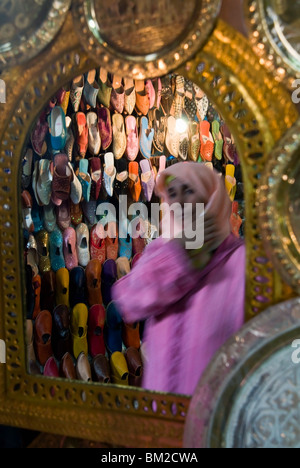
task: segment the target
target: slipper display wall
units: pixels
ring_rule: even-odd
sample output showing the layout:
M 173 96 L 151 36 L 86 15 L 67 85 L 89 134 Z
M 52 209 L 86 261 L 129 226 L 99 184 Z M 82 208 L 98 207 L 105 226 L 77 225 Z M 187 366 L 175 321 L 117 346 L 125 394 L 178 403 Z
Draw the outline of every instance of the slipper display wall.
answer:
M 240 217 L 233 224 L 237 234 L 244 236 L 247 248 L 246 297 L 245 312 L 248 319 L 260 313 L 269 305 L 293 294 L 273 266 L 265 252 L 259 220 L 259 188 L 266 164 L 277 141 L 297 119 L 298 114 L 286 90 L 267 74 L 246 40 L 219 20 L 203 49 L 171 76 L 162 79 L 161 105 L 157 112 L 131 111 L 138 127 L 139 145 L 127 149 L 127 134 L 117 130 L 107 147 L 101 147 L 111 133 L 103 132 L 100 151 L 96 120 L 99 128 L 99 115 L 107 109 L 116 129 L 127 114 L 102 105 L 91 72 L 96 69 L 96 80 L 99 86 L 101 67 L 81 46 L 69 15 L 61 31 L 45 54 L 33 60 L 29 67 L 17 67 L 1 75 L 7 86 L 7 100 L 4 118 L 0 120 L 0 178 L 1 216 L 0 261 L 2 270 L 0 336 L 6 345 L 6 365 L 0 367 L 0 422 L 36 430 L 100 441 L 125 447 L 178 447 L 182 445 L 184 426 L 191 398 L 187 396 L 150 392 L 137 387 L 142 370 L 143 353 L 133 341 L 126 342 L 126 337 L 142 339 L 142 327 L 133 326 L 129 332 L 124 329 L 107 293 L 113 281 L 131 267 L 130 260 L 145 247 L 139 242 L 118 266 L 120 251 L 128 253 L 119 236 L 117 246 L 113 235 L 107 236 L 102 250 L 93 229 L 95 224 L 117 232 L 120 228 L 112 217 L 95 219 L 95 214 L 103 201 L 115 202 L 123 189 L 132 199 L 139 198 L 146 205 L 156 199 L 151 184 L 165 155 L 166 165 L 192 158 L 217 169 L 222 175 Z M 168 144 L 168 132 L 174 131 L 171 118 L 181 113 L 190 128 L 190 133 L 178 132 L 175 149 Z M 88 85 L 76 113 L 71 100 L 75 86 L 82 88 L 82 75 Z M 205 96 L 212 105 L 201 118 L 197 104 Z M 101 355 L 110 360 L 115 353 L 109 376 L 106 360 L 94 361 Z M 53 336 L 53 360 L 49 350 L 49 335 Z M 165 103 L 169 84 L 173 101 Z M 96 89 L 97 95 L 95 107 L 86 101 L 94 98 Z M 110 347 L 122 341 L 121 352 Z M 104 311 L 112 320 L 104 326 Z M 199 148 L 194 154 L 190 136 Z M 66 307 L 74 312 L 67 321 Z M 95 334 L 102 348 L 94 347 Z M 41 289 L 39 308 L 35 302 Z M 128 81 L 121 84 L 129 92 Z M 99 280 L 109 288 L 99 288 Z M 63 138 L 61 124 L 65 130 L 66 143 Z M 154 90 L 159 80 L 152 79 Z M 65 298 L 69 287 L 69 303 Z M 134 385 L 113 385 L 126 382 Z M 63 252 L 64 239 L 68 248 Z M 89 147 L 89 128 L 92 142 Z M 220 154 L 221 138 L 224 146 Z M 100 250 L 98 259 L 92 258 Z M 149 155 L 151 134 L 153 139 Z M 86 249 L 88 236 L 90 249 Z M 116 107 L 120 100 L 115 96 Z M 239 228 L 240 220 L 246 222 Z
M 156 175 L 167 166 L 188 159 L 218 170 L 224 181 L 232 202 L 232 230 L 238 238 L 242 233 L 239 207 L 243 210 L 243 183 L 234 177 L 237 173 L 241 179 L 240 162 L 229 129 L 199 87 L 181 76 L 171 75 L 153 80 L 135 82 L 110 75 L 102 67 L 97 74 L 95 69 L 80 76 L 58 91 L 50 100 L 34 124 L 22 160 L 21 189 L 27 305 L 26 322 L 27 369 L 31 374 L 99 382 L 141 386 L 143 370 L 142 323 L 124 324 L 111 293 L 114 282 L 129 272 L 155 234 L 159 235 L 159 227 L 151 224 L 151 218 L 137 217 L 140 231 L 148 236 L 131 237 L 128 232 L 123 236 L 122 229 L 113 213 L 98 215 L 101 204 L 109 202 L 119 215 L 118 203 L 120 195 L 127 195 L 127 212 L 132 202 L 148 203 L 156 199 L 154 191 Z

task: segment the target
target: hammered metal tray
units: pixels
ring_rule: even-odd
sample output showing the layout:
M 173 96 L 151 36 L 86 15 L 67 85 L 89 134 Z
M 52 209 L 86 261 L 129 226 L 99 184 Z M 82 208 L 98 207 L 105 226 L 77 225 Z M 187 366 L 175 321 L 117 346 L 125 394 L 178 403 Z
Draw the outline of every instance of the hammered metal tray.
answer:
M 186 423 L 184 439 L 184 447 L 194 448 L 300 448 L 300 299 L 298 298 L 271 307 L 243 327 L 240 332 L 227 343 L 216 356 L 198 385 L 190 406 Z
M 63 23 L 70 6 L 72 0 L 1 0 L 0 5 L 0 70 L 5 67 L 18 65 L 27 61 L 38 55 L 53 39 L 59 30 Z

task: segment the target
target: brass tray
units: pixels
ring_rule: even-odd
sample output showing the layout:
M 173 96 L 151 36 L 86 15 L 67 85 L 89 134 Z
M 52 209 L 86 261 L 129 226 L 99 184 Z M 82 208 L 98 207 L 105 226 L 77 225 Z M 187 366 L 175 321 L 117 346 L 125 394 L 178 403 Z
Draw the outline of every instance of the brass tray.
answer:
M 40 53 L 53 39 L 63 24 L 70 6 L 72 0 L 2 0 L 0 3 L 0 70 L 12 66 L 23 63 L 29 60 Z
M 184 447 L 193 448 L 300 448 L 300 400 L 300 299 L 297 298 L 272 307 L 251 321 L 219 351 L 199 383 L 190 405 L 184 436 Z
M 284 82 L 286 86 L 292 90 L 300 84 L 294 81 L 300 78 L 300 35 L 299 31 L 300 23 L 300 4 L 299 0 L 244 0 L 245 10 L 250 41 L 254 50 L 258 57 L 260 62 L 268 71 L 272 73 L 278 82 Z
M 121 2 L 109 0 L 74 0 L 73 9 L 74 23 L 83 46 L 91 57 L 99 63 L 104 63 L 111 73 L 119 73 L 121 68 L 124 75 L 130 74 L 136 79 L 150 78 L 163 75 L 177 68 L 190 58 L 201 48 L 213 29 L 221 4 L 221 0 L 159 0 L 155 2 L 136 0 Z

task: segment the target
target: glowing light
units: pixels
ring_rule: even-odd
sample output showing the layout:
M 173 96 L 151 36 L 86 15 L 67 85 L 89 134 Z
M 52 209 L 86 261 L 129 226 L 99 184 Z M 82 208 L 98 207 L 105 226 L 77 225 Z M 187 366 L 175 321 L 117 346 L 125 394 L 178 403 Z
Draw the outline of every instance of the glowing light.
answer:
M 188 125 L 186 121 L 182 119 L 177 119 L 176 122 L 176 131 L 179 133 L 185 133 L 187 131 L 188 127 Z

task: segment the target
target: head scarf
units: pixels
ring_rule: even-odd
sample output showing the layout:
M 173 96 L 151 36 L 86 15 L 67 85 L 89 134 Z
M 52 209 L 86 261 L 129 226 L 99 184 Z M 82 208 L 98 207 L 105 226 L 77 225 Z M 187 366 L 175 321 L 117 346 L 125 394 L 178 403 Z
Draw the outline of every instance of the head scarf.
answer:
M 156 193 L 166 202 L 168 201 L 167 188 L 169 181 L 175 178 L 189 185 L 198 196 L 199 203 L 204 203 L 205 208 L 204 213 L 204 245 L 210 250 L 214 250 L 230 235 L 231 231 L 230 217 L 232 208 L 230 199 L 226 190 L 223 178 L 218 172 L 207 167 L 203 163 L 191 162 L 183 162 L 172 165 L 161 173 L 157 178 Z

